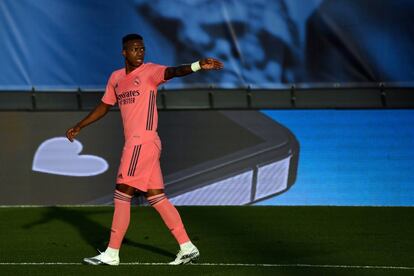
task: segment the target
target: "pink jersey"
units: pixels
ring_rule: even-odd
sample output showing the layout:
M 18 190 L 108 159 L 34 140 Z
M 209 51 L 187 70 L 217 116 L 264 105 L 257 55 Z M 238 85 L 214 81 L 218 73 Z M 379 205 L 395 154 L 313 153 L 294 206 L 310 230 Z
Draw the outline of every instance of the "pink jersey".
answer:
M 157 88 L 161 83 L 165 82 L 164 77 L 166 66 L 150 63 L 144 63 L 133 71 L 127 75 L 124 68 L 114 71 L 110 77 L 102 100 L 104 103 L 112 105 L 118 102 L 122 117 L 126 144 L 141 144 L 158 138 L 157 132 L 158 116 L 156 102 Z

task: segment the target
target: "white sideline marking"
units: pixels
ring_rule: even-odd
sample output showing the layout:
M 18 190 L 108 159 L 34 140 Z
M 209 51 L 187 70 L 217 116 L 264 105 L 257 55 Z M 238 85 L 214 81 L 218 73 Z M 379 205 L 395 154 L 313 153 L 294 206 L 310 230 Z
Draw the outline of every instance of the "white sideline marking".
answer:
M 329 268 L 352 269 L 377 269 L 400 270 L 414 270 L 414 267 L 398 266 L 383 266 L 361 265 L 345 265 L 323 264 L 254 264 L 232 263 L 194 263 L 190 266 L 229 266 L 252 267 L 296 267 L 319 268 Z M 60 262 L 19 262 L 21 263 L 14 262 L 1 262 L 0 265 L 13 265 L 18 266 L 31 265 L 36 266 L 71 265 L 86 265 L 82 263 Z M 169 263 L 150 263 L 132 262 L 127 263 L 120 263 L 120 265 L 141 266 L 169 266 Z
M 364 207 L 371 208 L 385 208 L 389 207 L 394 208 L 413 208 L 414 205 L 281 205 L 283 206 L 276 205 L 272 206 L 272 205 L 263 206 L 255 205 L 247 205 L 252 208 L 271 207 L 311 207 L 309 208 L 316 207 L 335 207 L 366 208 Z M 4 209 L 11 208 L 9 209 L 16 208 L 47 208 L 54 207 L 77 208 L 101 207 L 114 206 L 111 204 L 57 204 L 53 205 L 0 205 L 0 208 L 6 208 Z M 229 205 L 212 205 L 215 207 L 246 207 L 246 205 L 231 206 Z M 195 205 L 180 205 L 187 207 L 192 207 Z M 146 206 L 137 206 L 138 207 L 148 207 Z

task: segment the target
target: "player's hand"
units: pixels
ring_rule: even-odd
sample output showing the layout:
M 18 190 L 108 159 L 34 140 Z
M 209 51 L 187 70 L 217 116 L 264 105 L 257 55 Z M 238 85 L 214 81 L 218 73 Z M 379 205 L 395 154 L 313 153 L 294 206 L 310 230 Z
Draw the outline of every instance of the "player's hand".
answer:
M 80 127 L 76 126 L 71 128 L 66 131 L 66 136 L 70 142 L 73 142 L 74 138 L 78 135 L 81 129 Z
M 221 70 L 224 66 L 222 62 L 216 59 L 212 58 L 204 58 L 199 61 L 201 68 L 201 69 L 206 70 Z

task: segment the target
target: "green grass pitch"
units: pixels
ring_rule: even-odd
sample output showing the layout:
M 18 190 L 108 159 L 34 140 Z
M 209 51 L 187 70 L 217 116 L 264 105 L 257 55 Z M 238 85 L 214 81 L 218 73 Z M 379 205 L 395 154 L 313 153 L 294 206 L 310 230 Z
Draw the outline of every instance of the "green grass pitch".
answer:
M 96 255 L 96 248 L 104 250 L 108 240 L 112 215 L 112 207 L 74 207 L 0 208 L 0 275 L 224 275 L 414 275 L 414 209 L 410 207 L 251 207 L 178 207 L 189 234 L 202 253 L 198 264 L 175 267 L 162 264 L 172 260 L 178 248 L 174 240 L 156 212 L 151 207 L 132 207 L 130 226 L 120 254 L 122 265 L 117 267 L 80 265 L 82 258 Z

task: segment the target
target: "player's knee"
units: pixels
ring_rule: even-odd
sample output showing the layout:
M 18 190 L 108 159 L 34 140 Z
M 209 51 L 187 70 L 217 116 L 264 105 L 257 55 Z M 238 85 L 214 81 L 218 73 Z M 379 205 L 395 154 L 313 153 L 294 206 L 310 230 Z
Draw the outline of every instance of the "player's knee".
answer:
M 150 197 L 155 196 L 161 194 L 165 193 L 164 192 L 164 190 L 162 189 L 149 189 L 145 195 L 147 199 Z
M 117 184 L 116 186 L 116 190 L 117 190 L 123 193 L 127 194 L 131 196 L 133 196 L 136 190 L 135 188 L 125 184 Z

